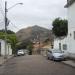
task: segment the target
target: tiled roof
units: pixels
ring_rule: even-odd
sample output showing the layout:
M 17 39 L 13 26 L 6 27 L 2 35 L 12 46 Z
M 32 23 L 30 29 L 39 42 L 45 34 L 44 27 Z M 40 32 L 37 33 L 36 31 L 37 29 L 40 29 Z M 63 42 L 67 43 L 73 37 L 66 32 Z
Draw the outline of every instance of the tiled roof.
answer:
M 67 8 L 72 5 L 75 1 L 75 0 L 68 0 L 66 5 L 64 6 Z

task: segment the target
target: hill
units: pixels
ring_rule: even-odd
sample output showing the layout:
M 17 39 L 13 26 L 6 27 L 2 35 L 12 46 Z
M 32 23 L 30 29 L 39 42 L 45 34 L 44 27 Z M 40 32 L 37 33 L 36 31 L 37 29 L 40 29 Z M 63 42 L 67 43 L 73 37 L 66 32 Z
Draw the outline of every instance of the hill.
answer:
M 23 42 L 28 40 L 33 41 L 35 40 L 36 41 L 40 40 L 42 42 L 46 41 L 48 39 L 52 40 L 53 38 L 53 36 L 52 31 L 42 27 L 36 25 L 36 26 L 29 27 L 24 29 L 22 29 L 16 33 L 16 34 L 18 41 Z

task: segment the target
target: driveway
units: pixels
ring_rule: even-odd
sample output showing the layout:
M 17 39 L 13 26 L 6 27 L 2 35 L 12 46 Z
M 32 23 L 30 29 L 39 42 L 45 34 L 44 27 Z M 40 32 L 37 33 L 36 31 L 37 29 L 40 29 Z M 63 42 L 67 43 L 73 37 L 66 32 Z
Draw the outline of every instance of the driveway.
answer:
M 67 65 L 62 64 L 64 63 L 59 62 L 55 62 L 48 60 L 44 57 L 40 55 L 32 55 L 28 56 L 22 56 L 16 57 L 7 62 L 5 62 L 7 63 L 3 65 L 5 66 L 1 66 L 0 69 L 0 75 L 75 75 L 75 68 L 73 68 Z

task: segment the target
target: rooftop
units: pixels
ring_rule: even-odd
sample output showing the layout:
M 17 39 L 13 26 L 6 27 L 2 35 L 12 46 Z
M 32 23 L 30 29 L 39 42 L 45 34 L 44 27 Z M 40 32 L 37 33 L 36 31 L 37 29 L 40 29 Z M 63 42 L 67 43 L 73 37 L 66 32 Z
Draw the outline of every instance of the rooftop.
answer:
M 72 5 L 75 1 L 75 0 L 67 0 L 67 4 L 64 6 L 67 8 Z

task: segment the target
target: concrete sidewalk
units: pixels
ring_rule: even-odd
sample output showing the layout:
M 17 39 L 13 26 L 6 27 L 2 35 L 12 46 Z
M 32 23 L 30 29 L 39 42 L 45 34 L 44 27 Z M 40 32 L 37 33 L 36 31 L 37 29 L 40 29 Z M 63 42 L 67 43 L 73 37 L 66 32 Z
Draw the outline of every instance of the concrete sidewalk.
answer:
M 5 57 L 0 57 L 0 67 L 6 60 L 3 58 Z
M 65 64 L 71 66 L 75 68 L 75 61 L 71 60 L 67 60 L 65 61 L 61 61 Z
M 0 57 L 0 66 L 8 60 L 14 56 L 12 55 L 13 56 L 8 56 L 7 59 L 6 58 L 5 60 L 3 56 Z

